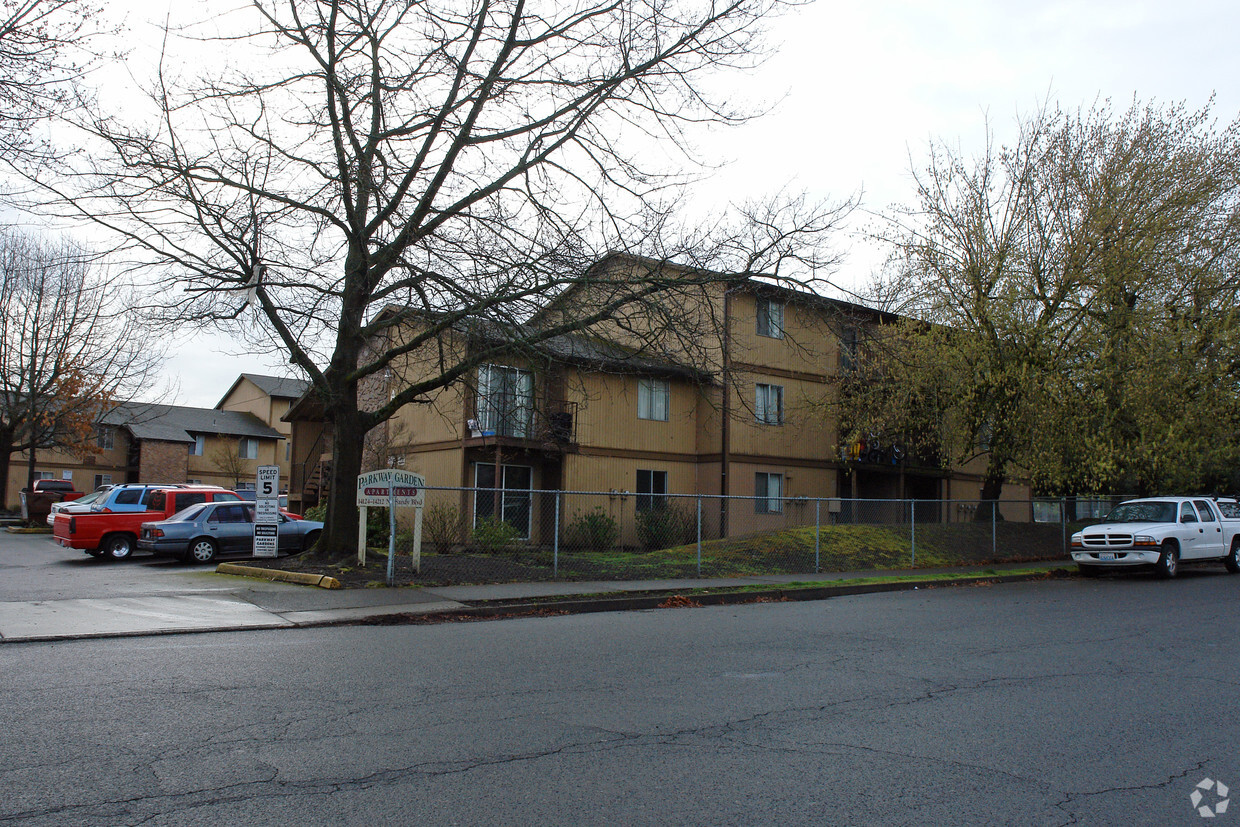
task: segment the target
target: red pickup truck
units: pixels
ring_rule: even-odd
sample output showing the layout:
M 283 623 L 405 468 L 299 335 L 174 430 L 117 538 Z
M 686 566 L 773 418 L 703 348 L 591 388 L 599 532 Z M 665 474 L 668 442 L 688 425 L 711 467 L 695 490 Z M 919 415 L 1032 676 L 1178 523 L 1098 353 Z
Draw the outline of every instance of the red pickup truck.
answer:
M 55 516 L 53 531 L 55 542 L 66 548 L 79 549 L 93 556 L 118 560 L 128 558 L 136 546 L 142 523 L 164 520 L 181 510 L 197 503 L 219 501 L 240 501 L 240 497 L 232 491 L 215 486 L 184 486 L 152 489 L 146 492 L 142 500 L 146 510 L 127 512 L 94 511 L 87 513 L 60 513 Z

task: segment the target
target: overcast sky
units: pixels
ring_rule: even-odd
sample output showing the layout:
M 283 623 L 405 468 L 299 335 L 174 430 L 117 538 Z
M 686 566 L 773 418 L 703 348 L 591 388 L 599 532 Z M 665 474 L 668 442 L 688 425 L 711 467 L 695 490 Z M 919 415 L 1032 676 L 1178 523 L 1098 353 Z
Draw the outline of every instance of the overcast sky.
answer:
M 1240 53 L 1233 41 L 1240 28 L 1240 6 L 1215 0 L 1027 2 L 956 0 L 932 3 L 880 0 L 846 3 L 822 0 L 788 14 L 772 28 L 778 48 L 762 68 L 735 83 L 740 95 L 776 103 L 775 111 L 736 131 L 701 136 L 702 150 L 730 163 L 705 186 L 711 199 L 744 198 L 784 187 L 824 198 L 840 198 L 864 190 L 866 208 L 876 211 L 911 198 L 909 168 L 922 165 L 930 139 L 959 143 L 967 152 L 981 146 L 988 121 L 999 142 L 1012 134 L 1016 116 L 1032 114 L 1045 102 L 1071 109 L 1109 97 L 1122 112 L 1136 95 L 1143 101 L 1182 102 L 1196 109 L 1216 95 L 1216 116 L 1225 123 L 1240 114 Z M 285 359 L 231 355 L 225 343 L 206 337 L 184 345 L 169 362 L 180 383 L 179 404 L 212 407 L 241 371 L 288 375 Z M 846 287 L 864 283 L 882 256 L 858 239 L 840 239 L 849 252 L 838 280 Z

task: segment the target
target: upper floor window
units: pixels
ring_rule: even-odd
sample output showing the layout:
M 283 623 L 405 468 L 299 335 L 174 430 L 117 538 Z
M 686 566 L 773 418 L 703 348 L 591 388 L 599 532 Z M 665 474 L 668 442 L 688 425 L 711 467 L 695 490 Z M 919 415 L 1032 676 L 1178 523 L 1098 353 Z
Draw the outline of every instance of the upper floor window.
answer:
M 239 447 L 238 456 L 243 459 L 257 459 L 258 449 L 258 440 L 255 438 L 241 438 L 239 442 Z
M 203 456 L 205 447 L 205 435 L 195 435 L 193 443 L 189 445 L 189 454 L 193 456 Z
M 482 431 L 508 437 L 525 437 L 529 434 L 533 407 L 533 377 L 529 371 L 507 366 L 485 365 L 479 368 L 476 406 L 479 425 Z
M 650 378 L 640 378 L 638 386 L 638 417 L 642 419 L 662 421 L 668 421 L 669 400 L 670 390 L 668 381 L 664 379 Z
M 755 412 L 756 421 L 761 424 L 776 425 L 783 424 L 783 386 L 758 383 L 756 387 Z
M 757 298 L 757 324 L 756 331 L 758 335 L 775 338 L 783 338 L 784 332 L 784 303 L 775 300 L 764 298 Z
M 110 450 L 114 448 L 114 429 L 108 426 L 97 426 L 96 433 L 96 444 L 99 449 L 106 450 Z
M 839 351 L 841 372 L 846 373 L 855 372 L 858 366 L 859 337 L 856 329 L 851 327 L 844 330 L 840 340 Z

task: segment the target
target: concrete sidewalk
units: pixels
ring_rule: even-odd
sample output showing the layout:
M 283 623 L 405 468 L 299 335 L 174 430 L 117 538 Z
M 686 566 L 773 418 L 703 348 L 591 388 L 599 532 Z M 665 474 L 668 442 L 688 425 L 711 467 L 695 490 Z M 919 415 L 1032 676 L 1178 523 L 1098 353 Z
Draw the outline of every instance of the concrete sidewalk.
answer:
M 819 583 L 875 577 L 955 573 L 985 575 L 1060 564 L 1028 563 L 942 569 L 810 573 L 761 577 L 569 582 L 563 581 L 439 587 L 424 589 L 330 589 L 237 577 L 226 585 L 151 596 L 84 598 L 0 602 L 0 643 L 184 633 L 304 627 L 366 621 L 397 620 L 394 616 L 420 616 L 448 613 L 495 614 L 494 606 L 555 598 L 572 599 L 576 611 L 649 608 L 670 594 L 690 590 Z M 844 587 L 833 592 L 848 593 L 857 591 Z

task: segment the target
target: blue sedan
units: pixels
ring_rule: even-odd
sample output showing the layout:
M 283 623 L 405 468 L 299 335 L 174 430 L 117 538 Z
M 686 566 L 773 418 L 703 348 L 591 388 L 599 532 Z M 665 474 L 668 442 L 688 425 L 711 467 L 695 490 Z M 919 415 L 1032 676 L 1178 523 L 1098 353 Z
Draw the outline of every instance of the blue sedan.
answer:
M 232 501 L 195 504 L 162 521 L 142 523 L 137 548 L 157 554 L 175 556 L 188 562 L 209 563 L 220 555 L 253 555 L 253 546 L 255 509 L 252 504 Z M 293 554 L 306 550 L 317 541 L 323 526 L 321 522 L 289 519 L 280 513 L 278 525 L 278 551 L 282 554 Z

